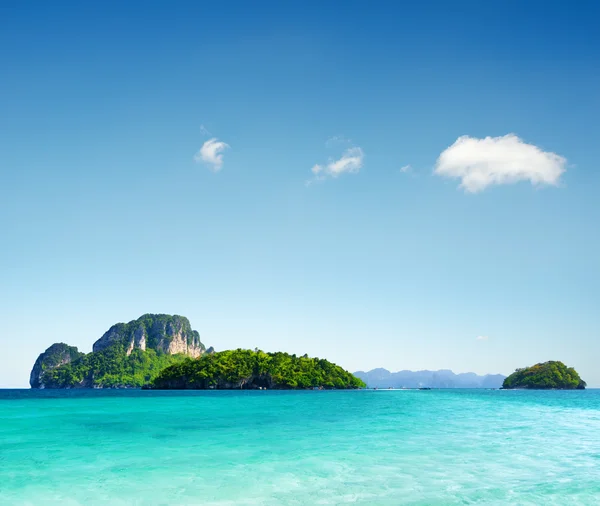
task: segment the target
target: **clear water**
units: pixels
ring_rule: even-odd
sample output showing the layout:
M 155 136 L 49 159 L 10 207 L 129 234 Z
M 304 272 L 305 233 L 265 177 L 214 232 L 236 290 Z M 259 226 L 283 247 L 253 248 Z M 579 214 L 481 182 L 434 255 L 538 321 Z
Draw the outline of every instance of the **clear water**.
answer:
M 0 391 L 0 504 L 122 505 L 378 505 L 450 505 L 454 504 L 585 505 L 600 504 L 600 391 L 570 392 L 478 391 L 414 391 L 290 392 Z

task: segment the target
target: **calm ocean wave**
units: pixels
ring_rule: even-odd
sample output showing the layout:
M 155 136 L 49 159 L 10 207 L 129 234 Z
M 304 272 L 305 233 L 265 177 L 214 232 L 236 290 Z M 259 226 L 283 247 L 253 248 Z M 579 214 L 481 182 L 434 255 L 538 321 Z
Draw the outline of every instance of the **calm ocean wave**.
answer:
M 590 505 L 600 503 L 600 391 L 546 392 L 466 390 L 390 391 L 244 392 L 54 391 L 0 390 L 0 505 L 237 505 L 451 505 L 455 504 Z

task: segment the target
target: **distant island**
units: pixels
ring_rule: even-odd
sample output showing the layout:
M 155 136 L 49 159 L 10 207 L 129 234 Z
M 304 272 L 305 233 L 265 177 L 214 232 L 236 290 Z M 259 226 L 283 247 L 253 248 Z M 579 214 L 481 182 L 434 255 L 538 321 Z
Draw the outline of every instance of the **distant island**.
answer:
M 147 314 L 135 320 L 114 325 L 93 344 L 93 352 L 86 354 L 64 343 L 55 343 L 39 356 L 30 374 L 30 386 L 36 389 L 103 388 L 208 389 L 320 389 L 363 388 L 366 384 L 348 372 L 327 360 L 287 354 L 245 350 L 215 352 L 213 348 L 206 349 L 197 331 L 193 330 L 188 319 L 179 315 Z
M 562 389 L 566 390 L 585 389 L 587 385 L 580 377 L 578 373 L 572 367 L 568 367 L 563 363 L 559 361 L 547 361 L 549 362 L 539 363 L 534 366 L 518 369 L 504 380 L 503 385 L 503 389 Z
M 354 372 L 354 375 L 362 380 L 371 388 L 500 388 L 506 376 L 499 374 L 490 374 L 482 376 L 472 373 L 464 373 L 456 374 L 449 370 L 443 370 L 431 371 L 427 370 L 417 371 L 404 370 L 393 373 L 386 369 L 378 368 L 367 372 L 361 371 Z
M 363 381 L 336 365 L 324 359 L 311 358 L 306 355 L 299 357 L 285 353 L 266 353 L 261 350 L 236 350 L 218 352 L 192 360 L 188 359 L 164 369 L 153 382 L 150 388 L 163 389 L 356 389 L 365 387 Z

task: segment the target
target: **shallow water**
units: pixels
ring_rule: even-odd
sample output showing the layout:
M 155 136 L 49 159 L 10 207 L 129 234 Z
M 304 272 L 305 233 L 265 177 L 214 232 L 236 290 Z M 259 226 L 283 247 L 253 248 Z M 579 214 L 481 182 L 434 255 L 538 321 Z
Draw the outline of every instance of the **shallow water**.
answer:
M 600 500 L 600 390 L 549 392 L 462 390 L 401 391 L 218 392 L 88 391 L 0 391 L 0 504 L 123 505 L 324 505 L 341 504 L 374 505 L 530 504 L 535 505 L 598 504 Z

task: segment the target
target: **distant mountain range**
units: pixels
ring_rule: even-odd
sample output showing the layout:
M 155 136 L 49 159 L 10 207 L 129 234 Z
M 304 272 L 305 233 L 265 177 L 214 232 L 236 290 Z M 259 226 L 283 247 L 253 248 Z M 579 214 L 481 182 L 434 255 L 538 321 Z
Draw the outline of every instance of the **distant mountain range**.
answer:
M 464 373 L 456 374 L 449 370 L 428 371 L 430 370 L 414 371 L 404 370 L 394 373 L 382 368 L 378 368 L 367 372 L 361 371 L 355 372 L 354 375 L 362 380 L 371 388 L 421 388 L 425 387 L 434 388 L 500 388 L 506 376 L 499 374 L 490 374 L 482 376 L 472 373 Z

